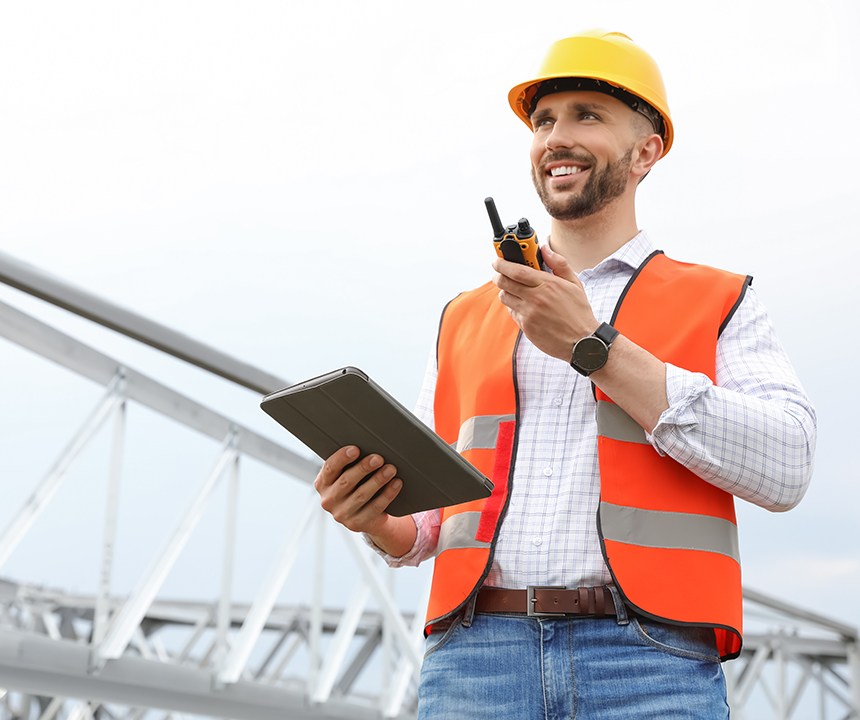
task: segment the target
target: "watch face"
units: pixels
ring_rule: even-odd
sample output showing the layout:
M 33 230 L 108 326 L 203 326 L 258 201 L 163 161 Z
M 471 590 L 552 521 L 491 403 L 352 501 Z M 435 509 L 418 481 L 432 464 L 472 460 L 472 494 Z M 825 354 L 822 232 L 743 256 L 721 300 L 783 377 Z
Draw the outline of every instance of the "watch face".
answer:
M 600 369 L 606 363 L 608 356 L 608 349 L 605 343 L 598 338 L 590 336 L 580 340 L 575 346 L 572 358 L 572 364 L 574 364 L 583 370 L 591 372 Z

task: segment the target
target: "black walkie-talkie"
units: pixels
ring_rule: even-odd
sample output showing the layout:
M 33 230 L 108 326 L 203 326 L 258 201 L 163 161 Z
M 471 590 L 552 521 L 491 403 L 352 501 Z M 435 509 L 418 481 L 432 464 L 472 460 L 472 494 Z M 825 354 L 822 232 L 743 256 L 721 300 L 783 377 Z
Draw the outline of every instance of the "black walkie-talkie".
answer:
M 516 225 L 503 226 L 492 197 L 487 197 L 484 202 L 494 231 L 493 242 L 498 256 L 512 262 L 527 265 L 538 270 L 544 269 L 542 256 L 536 234 L 526 218 L 521 218 Z

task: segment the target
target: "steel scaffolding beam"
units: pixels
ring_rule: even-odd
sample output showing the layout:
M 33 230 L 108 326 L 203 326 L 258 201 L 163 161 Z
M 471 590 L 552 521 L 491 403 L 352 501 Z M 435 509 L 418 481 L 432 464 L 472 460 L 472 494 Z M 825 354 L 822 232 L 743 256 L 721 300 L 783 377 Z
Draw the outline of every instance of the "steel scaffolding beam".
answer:
M 207 665 L 206 645 L 197 631 L 202 618 L 207 631 L 214 633 L 216 619 L 211 606 L 203 603 L 155 601 L 142 626 L 148 629 L 123 656 L 95 670 L 91 661 L 92 646 L 84 642 L 94 610 L 95 598 L 86 596 L 72 596 L 32 586 L 19 586 L 4 582 L 5 597 L 16 596 L 17 602 L 4 607 L 20 618 L 25 628 L 29 625 L 24 618 L 39 619 L 28 629 L 0 627 L 0 684 L 24 696 L 79 699 L 110 706 L 154 708 L 200 715 L 260 720 L 279 718 L 380 718 L 380 707 L 366 702 L 358 703 L 345 692 L 334 694 L 323 703 L 310 702 L 305 692 L 297 691 L 296 683 L 264 681 L 254 676 L 229 683 L 216 683 L 213 668 Z M 311 614 L 309 607 L 275 606 L 266 622 L 266 634 L 305 638 Z M 384 619 L 379 612 L 363 612 L 351 626 L 356 638 L 372 652 L 378 648 Z M 166 630 L 185 632 L 189 639 L 177 652 L 168 651 L 161 657 L 145 657 L 144 643 L 154 645 L 159 632 Z M 42 634 L 34 630 L 51 626 L 46 617 L 66 616 L 85 629 L 80 637 L 62 637 L 46 629 Z M 342 626 L 343 611 L 324 611 L 323 631 L 331 636 Z M 230 611 L 231 623 L 240 624 L 251 609 L 246 605 L 235 605 Z M 391 717 L 411 717 L 409 712 Z M 115 612 L 120 606 L 119 600 L 114 602 Z M 357 653 L 364 662 L 366 653 Z
M 285 380 L 234 358 L 218 350 L 130 310 L 123 308 L 88 291 L 5 253 L 0 252 L 0 282 L 39 298 L 187 362 L 253 391 L 265 394 L 290 385 Z

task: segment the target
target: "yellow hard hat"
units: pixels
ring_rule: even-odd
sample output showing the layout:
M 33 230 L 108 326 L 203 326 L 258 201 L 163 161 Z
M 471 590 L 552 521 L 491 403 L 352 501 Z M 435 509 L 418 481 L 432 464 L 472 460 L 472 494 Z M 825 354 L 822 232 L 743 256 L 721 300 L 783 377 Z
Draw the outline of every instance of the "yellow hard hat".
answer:
M 662 76 L 654 60 L 628 37 L 624 34 L 602 30 L 591 30 L 555 42 L 550 48 L 541 66 L 537 77 L 514 87 L 509 94 L 509 103 L 516 114 L 531 128 L 530 116 L 537 99 L 551 92 L 576 89 L 601 91 L 616 97 L 649 117 L 654 114 L 642 107 L 639 101 L 643 100 L 658 112 L 663 127 L 654 128 L 664 139 L 664 156 L 670 148 L 673 140 L 673 127 Z M 574 84 L 568 82 L 550 83 L 546 81 L 578 78 L 584 81 Z

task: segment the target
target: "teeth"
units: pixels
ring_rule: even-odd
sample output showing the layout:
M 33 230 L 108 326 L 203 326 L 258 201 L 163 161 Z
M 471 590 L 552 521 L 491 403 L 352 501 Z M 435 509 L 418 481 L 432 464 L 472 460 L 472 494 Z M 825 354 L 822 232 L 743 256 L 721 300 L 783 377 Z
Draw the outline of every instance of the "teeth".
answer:
M 553 168 L 550 172 L 553 177 L 567 175 L 575 174 L 582 171 L 582 168 L 571 166 L 563 166 L 559 167 Z

